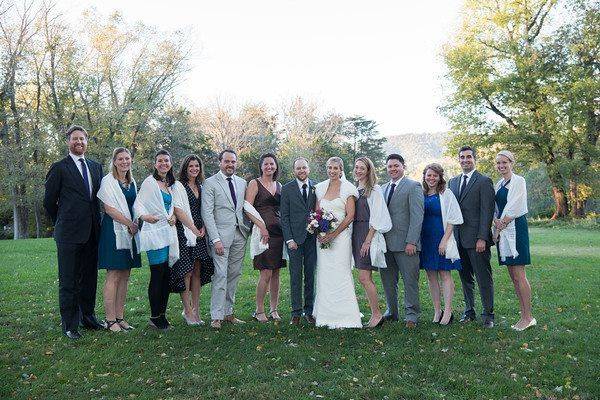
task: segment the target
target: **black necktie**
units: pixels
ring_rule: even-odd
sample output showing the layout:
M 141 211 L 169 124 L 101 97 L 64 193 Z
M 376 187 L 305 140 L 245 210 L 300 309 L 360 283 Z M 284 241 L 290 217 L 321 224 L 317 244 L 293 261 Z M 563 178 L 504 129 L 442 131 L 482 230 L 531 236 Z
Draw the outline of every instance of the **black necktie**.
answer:
M 463 175 L 463 181 L 461 187 L 460 186 L 459 196 L 462 195 L 462 194 L 465 189 L 467 184 L 467 180 L 468 176 L 467 175 Z
M 306 203 L 308 198 L 307 189 L 307 185 L 305 182 L 302 186 L 302 195 L 305 203 Z
M 90 197 L 91 199 L 91 193 L 90 186 L 87 169 L 87 166 L 85 162 L 84 158 L 80 158 L 79 160 L 81 164 L 82 170 L 83 179 L 87 190 Z
M 390 186 L 390 187 L 386 203 L 389 207 L 389 204 L 394 193 L 395 188 L 396 184 L 394 183 L 393 182 Z
M 234 205 L 234 208 L 237 208 L 237 200 L 233 184 L 231 176 L 227 178 L 228 181 L 230 192 Z

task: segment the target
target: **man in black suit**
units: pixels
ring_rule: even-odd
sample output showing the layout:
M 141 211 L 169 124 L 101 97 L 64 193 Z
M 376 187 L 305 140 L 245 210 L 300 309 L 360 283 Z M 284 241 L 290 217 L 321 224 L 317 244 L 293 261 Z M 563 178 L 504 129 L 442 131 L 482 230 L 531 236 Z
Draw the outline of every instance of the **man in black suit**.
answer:
M 452 178 L 448 185 L 458 200 L 463 217 L 464 223 L 455 227 L 455 229 L 462 266 L 460 274 L 465 303 L 465 310 L 460 322 L 474 321 L 476 318 L 473 293 L 475 276 L 479 288 L 483 310 L 482 315 L 484 328 L 492 328 L 494 324 L 494 300 L 492 272 L 490 261 L 491 255 L 490 248 L 493 244 L 491 229 L 495 204 L 495 193 L 492 180 L 475 169 L 476 159 L 475 150 L 469 146 L 463 146 L 459 151 L 459 160 L 462 170 L 462 174 Z
M 293 164 L 294 174 L 296 178 L 283 186 L 281 194 L 281 222 L 284 239 L 287 246 L 289 257 L 291 302 L 292 308 L 292 318 L 290 324 L 299 325 L 303 311 L 306 321 L 314 325 L 315 320 L 312 314 L 314 299 L 314 276 L 317 256 L 315 235 L 308 233 L 306 229 L 310 212 L 314 211 L 316 202 L 315 187 L 308 177 L 310 171 L 308 161 L 304 158 L 297 158 Z M 302 302 L 302 290 L 304 286 L 304 308 Z M 304 285 L 302 280 L 304 273 Z
M 80 323 L 87 329 L 99 329 L 103 327 L 95 317 L 94 310 L 96 299 L 97 275 L 97 256 L 100 227 L 100 213 L 97 195 L 102 177 L 102 168 L 100 164 L 85 158 L 88 134 L 85 129 L 79 126 L 72 126 L 65 132 L 70 155 L 52 165 L 46 177 L 45 187 L 44 206 L 54 224 L 54 236 L 57 246 L 59 281 L 59 303 L 63 333 L 70 339 L 76 339 L 80 337 L 78 330 Z

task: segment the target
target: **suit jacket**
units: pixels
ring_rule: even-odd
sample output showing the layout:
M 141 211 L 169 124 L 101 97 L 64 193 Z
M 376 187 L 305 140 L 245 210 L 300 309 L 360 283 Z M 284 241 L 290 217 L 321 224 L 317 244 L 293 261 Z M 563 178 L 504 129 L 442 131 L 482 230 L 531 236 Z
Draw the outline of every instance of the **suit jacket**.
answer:
M 86 164 L 91 176 L 91 183 L 92 189 L 91 198 L 89 191 L 85 186 L 84 180 L 72 158 L 69 155 L 60 161 L 53 163 L 46 177 L 45 186 L 44 206 L 54 225 L 54 237 L 57 242 L 82 244 L 87 242 L 92 234 L 99 239 L 100 223 L 100 209 L 97 195 L 103 175 L 101 165 L 95 161 L 85 158 Z
M 421 248 L 420 238 L 424 212 L 424 198 L 421 184 L 405 176 L 396 186 L 388 207 L 389 212 L 392 220 L 392 229 L 384 234 L 388 251 L 404 251 L 407 244 L 415 244 L 419 252 Z M 390 181 L 381 187 L 383 198 L 387 201 L 386 194 L 390 185 Z
M 211 245 L 218 238 L 226 248 L 232 245 L 235 234 L 237 228 L 245 238 L 248 236 L 249 228 L 246 221 L 244 220 L 243 209 L 246 186 L 247 185 L 245 180 L 235 175 L 232 176 L 236 191 L 237 208 L 235 207 L 231 195 L 228 182 L 220 172 L 206 179 L 202 187 L 201 213 Z
M 302 245 L 308 238 L 314 239 L 314 235 L 310 235 L 306 229 L 310 212 L 314 211 L 316 202 L 315 186 L 313 182 L 309 180 L 309 189 L 307 203 L 304 200 L 296 179 L 295 179 L 283 185 L 281 193 L 281 223 L 284 239 L 284 241 L 294 240 L 298 245 Z
M 454 227 L 460 245 L 464 248 L 474 248 L 478 239 L 482 239 L 486 241 L 490 247 L 493 243 L 491 229 L 495 206 L 495 193 L 493 184 L 491 179 L 475 170 L 472 175 L 464 191 L 459 195 L 462 174 L 452 178 L 448 185 L 458 200 L 463 217 L 465 223 Z

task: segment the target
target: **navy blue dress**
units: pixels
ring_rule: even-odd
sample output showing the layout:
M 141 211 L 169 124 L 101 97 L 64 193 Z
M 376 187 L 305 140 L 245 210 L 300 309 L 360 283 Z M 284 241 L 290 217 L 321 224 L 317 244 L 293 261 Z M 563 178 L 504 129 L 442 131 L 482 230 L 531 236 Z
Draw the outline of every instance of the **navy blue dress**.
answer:
M 452 261 L 444 256 L 439 254 L 438 248 L 444 234 L 444 228 L 442 219 L 441 206 L 439 194 L 433 195 L 425 195 L 424 202 L 424 216 L 421 233 L 420 268 L 427 270 L 461 270 L 461 265 L 460 260 Z
M 531 264 L 530 257 L 529 239 L 528 232 L 528 226 L 526 216 L 526 214 L 515 219 L 516 241 L 516 247 L 518 254 L 517 258 L 511 257 L 506 257 L 505 261 L 500 260 L 500 254 L 498 253 L 499 264 L 508 266 L 517 265 L 527 265 Z M 511 181 L 509 180 L 500 187 L 496 193 L 495 200 L 499 211 L 499 215 L 501 215 L 506 205 L 509 189 L 505 186 Z
M 131 255 L 131 251 L 127 249 L 116 250 L 116 239 L 114 231 L 114 221 L 106 212 L 102 220 L 100 236 L 98 248 L 98 268 L 110 270 L 123 270 L 141 267 L 141 258 L 137 251 L 135 240 L 132 240 L 133 244 L 133 258 Z M 131 216 L 133 213 L 133 205 L 137 194 L 134 185 L 131 183 L 127 189 L 121 183 L 119 185 L 126 199 Z

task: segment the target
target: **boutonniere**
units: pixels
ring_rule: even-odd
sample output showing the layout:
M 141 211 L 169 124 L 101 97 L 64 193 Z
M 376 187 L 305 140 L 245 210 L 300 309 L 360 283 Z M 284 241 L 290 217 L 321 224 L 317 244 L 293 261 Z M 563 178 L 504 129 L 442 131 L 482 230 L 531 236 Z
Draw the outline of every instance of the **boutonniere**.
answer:
M 314 194 L 316 190 L 314 186 L 312 186 L 310 187 L 310 191 L 313 195 Z

